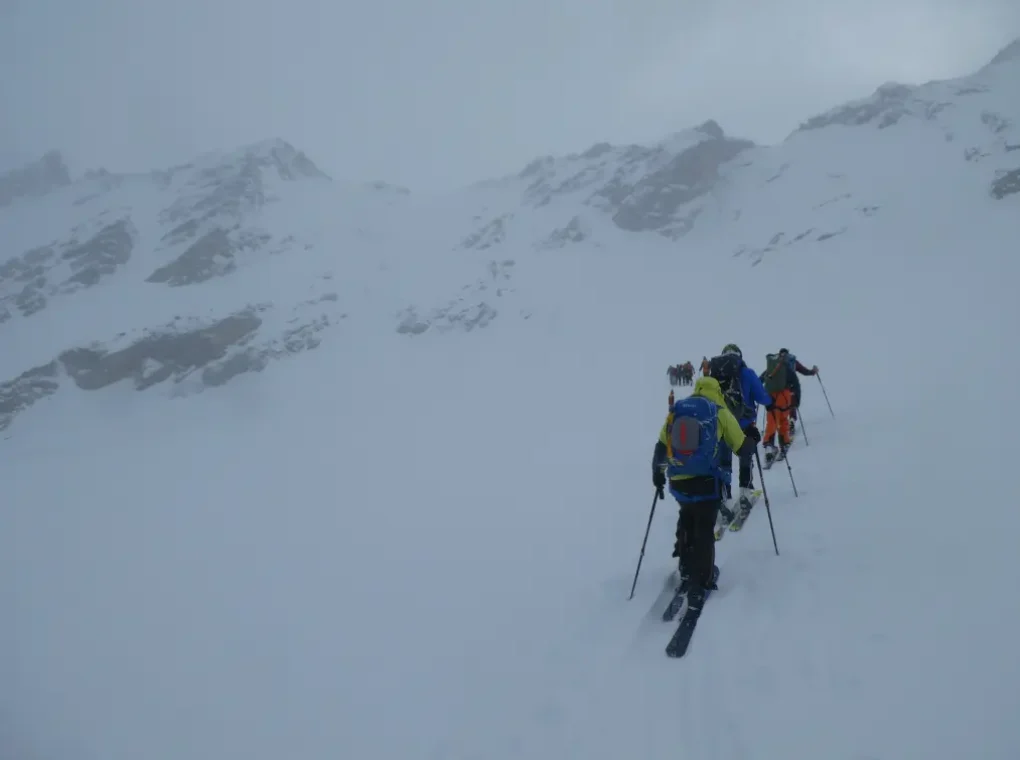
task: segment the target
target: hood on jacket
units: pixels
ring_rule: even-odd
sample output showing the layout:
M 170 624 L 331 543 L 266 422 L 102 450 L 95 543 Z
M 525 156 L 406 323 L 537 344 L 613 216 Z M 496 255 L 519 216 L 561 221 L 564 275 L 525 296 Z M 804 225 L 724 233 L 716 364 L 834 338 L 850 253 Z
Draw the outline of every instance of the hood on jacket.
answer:
M 701 377 L 696 382 L 691 395 L 703 397 L 708 399 L 721 406 L 725 406 L 725 400 L 719 383 L 717 379 L 710 377 Z

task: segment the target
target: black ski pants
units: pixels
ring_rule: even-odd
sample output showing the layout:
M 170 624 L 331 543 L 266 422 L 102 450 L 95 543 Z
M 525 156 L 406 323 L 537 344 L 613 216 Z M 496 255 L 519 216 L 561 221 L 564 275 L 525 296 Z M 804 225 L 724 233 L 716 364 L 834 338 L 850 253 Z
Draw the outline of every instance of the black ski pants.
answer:
M 752 468 L 753 460 L 753 452 L 739 457 L 739 466 L 738 479 L 739 487 L 744 488 L 750 488 L 753 484 Z M 730 480 L 732 477 L 732 464 L 733 456 L 732 452 L 724 442 L 720 442 L 720 466 L 725 472 L 730 473 Z M 726 486 L 726 496 L 732 496 L 729 479 L 724 485 Z
M 705 587 L 711 579 L 715 562 L 715 526 L 721 501 L 720 493 L 722 484 L 713 478 L 691 478 L 686 480 L 672 481 L 669 486 L 680 506 L 680 512 L 676 530 L 675 556 L 679 556 L 681 571 L 690 575 L 692 588 Z M 688 501 L 689 497 L 710 496 L 705 501 Z

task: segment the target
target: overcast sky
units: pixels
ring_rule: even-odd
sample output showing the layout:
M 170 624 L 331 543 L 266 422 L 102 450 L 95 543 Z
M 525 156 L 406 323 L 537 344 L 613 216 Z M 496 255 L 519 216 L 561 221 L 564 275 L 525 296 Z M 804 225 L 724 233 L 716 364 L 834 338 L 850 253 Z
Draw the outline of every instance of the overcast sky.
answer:
M 519 169 L 536 155 L 579 151 L 598 141 L 644 141 L 714 118 L 729 132 L 764 142 L 778 142 L 803 119 L 891 80 L 915 82 L 970 73 L 1020 33 L 1020 0 L 442 0 L 0 0 L 0 166 L 8 167 L 55 147 L 64 151 L 75 172 L 100 165 L 112 170 L 146 170 L 188 160 L 196 153 L 278 136 L 296 145 L 336 178 L 394 181 L 421 190 L 453 186 Z

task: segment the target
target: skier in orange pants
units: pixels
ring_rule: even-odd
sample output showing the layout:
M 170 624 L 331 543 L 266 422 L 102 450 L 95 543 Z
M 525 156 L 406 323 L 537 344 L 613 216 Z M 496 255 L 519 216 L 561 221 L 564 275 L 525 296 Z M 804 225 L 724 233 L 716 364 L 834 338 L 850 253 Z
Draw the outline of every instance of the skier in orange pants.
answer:
M 766 407 L 767 416 L 765 431 L 763 437 L 766 461 L 770 462 L 776 458 L 775 436 L 778 431 L 779 439 L 779 452 L 784 458 L 790 443 L 790 413 L 793 406 L 793 398 L 792 391 L 787 388 L 774 393 L 772 405 Z
M 812 375 L 817 374 L 817 366 L 810 369 L 803 366 L 787 349 L 783 348 L 778 353 L 766 355 L 766 369 L 761 376 L 764 387 L 773 399 L 773 404 L 767 407 L 767 420 L 765 433 L 763 440 L 766 460 L 770 465 L 777 459 L 777 451 L 775 445 L 775 433 L 779 434 L 780 444 L 778 458 L 784 458 L 791 442 L 796 411 L 799 404 L 800 386 L 797 374 Z

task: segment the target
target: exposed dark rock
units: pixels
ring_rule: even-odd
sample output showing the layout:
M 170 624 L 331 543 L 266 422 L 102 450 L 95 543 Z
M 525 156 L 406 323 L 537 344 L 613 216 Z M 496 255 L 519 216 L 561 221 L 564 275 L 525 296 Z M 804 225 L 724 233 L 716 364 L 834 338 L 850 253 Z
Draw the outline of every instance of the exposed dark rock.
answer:
M 994 180 L 991 185 L 991 193 L 993 197 L 1000 200 L 1010 195 L 1020 193 L 1020 169 L 1015 169 L 1003 173 Z
M 202 383 L 208 387 L 217 387 L 242 374 L 262 371 L 273 360 L 316 348 L 320 345 L 321 339 L 318 334 L 332 323 L 327 316 L 322 315 L 312 321 L 286 331 L 280 339 L 264 346 L 250 346 L 208 366 L 202 373 Z
M 196 241 L 172 262 L 158 269 L 149 276 L 146 281 L 154 283 L 164 283 L 170 286 L 178 286 L 196 284 L 232 272 L 236 267 L 234 259 L 234 246 L 227 232 L 221 228 L 216 228 L 207 233 Z
M 993 133 L 1000 134 L 1008 130 L 1012 125 L 1011 120 L 993 112 L 983 111 L 980 118 L 983 124 L 987 126 Z
M 304 155 L 282 140 L 269 140 L 243 149 L 233 156 L 222 157 L 213 165 L 176 167 L 168 172 L 164 182 L 169 185 L 178 176 L 187 171 L 190 175 L 173 202 L 160 213 L 160 221 L 174 228 L 163 237 L 168 246 L 187 242 L 215 227 L 232 227 L 247 213 L 258 209 L 272 200 L 266 193 L 264 171 L 275 171 L 282 179 L 290 181 L 306 178 L 330 179 Z
M 472 331 L 476 328 L 484 328 L 498 316 L 498 311 L 483 299 L 487 297 L 486 291 L 495 290 L 496 298 L 516 290 L 506 284 L 511 280 L 516 263 L 512 258 L 499 261 L 490 261 L 487 268 L 488 276 L 463 287 L 461 295 L 441 307 L 435 308 L 424 315 L 413 305 L 398 313 L 397 333 L 419 336 L 432 329 L 441 333 L 456 330 Z
M 472 248 L 478 250 L 484 250 L 502 243 L 506 236 L 508 222 L 513 219 L 513 214 L 508 213 L 492 220 L 463 240 L 461 244 L 462 248 Z
M 518 176 L 523 179 L 526 179 L 540 174 L 555 164 L 555 158 L 551 156 L 544 156 L 535 159 L 522 169 Z M 601 154 L 600 151 L 596 156 Z
M 129 219 L 119 219 L 107 224 L 83 243 L 73 239 L 69 243 L 34 248 L 0 265 L 0 286 L 10 293 L 9 286 L 22 286 L 18 292 L 0 298 L 0 307 L 10 299 L 23 316 L 30 316 L 46 307 L 49 297 L 60 292 L 67 293 L 94 285 L 113 273 L 130 259 L 137 233 Z M 73 272 L 59 287 L 52 286 L 48 278 L 52 269 L 60 261 L 65 261 Z M 56 252 L 62 248 L 59 258 Z
M 593 145 L 581 155 L 582 158 L 589 159 L 597 158 L 607 153 L 612 152 L 613 148 L 611 144 L 605 142 L 601 142 Z
M 97 284 L 101 279 L 114 273 L 118 267 L 129 261 L 134 245 L 136 232 L 128 219 L 122 219 L 107 226 L 85 243 L 73 246 L 64 251 L 61 258 L 70 263 L 73 273 L 64 285 L 91 286 Z
M 46 273 L 52 265 L 56 255 L 53 246 L 44 246 L 31 249 L 20 256 L 13 257 L 0 266 L 0 286 L 8 286 L 22 284 L 25 290 L 37 290 L 46 284 Z M 15 298 L 21 299 L 20 295 Z
M 644 177 L 634 185 L 613 217 L 614 223 L 622 229 L 630 231 L 659 231 L 674 237 L 684 233 L 689 229 L 697 210 L 681 218 L 676 214 L 684 205 L 709 192 L 718 180 L 720 166 L 754 145 L 751 141 L 721 138 L 706 140 L 680 153 L 662 168 Z
M 171 378 L 179 380 L 192 371 L 224 357 L 231 346 L 244 344 L 261 324 L 261 320 L 251 309 L 220 320 L 212 325 L 184 333 L 171 331 L 149 334 L 126 348 L 111 353 L 100 347 L 78 348 L 63 352 L 59 357 L 61 364 L 80 389 L 95 390 L 126 379 L 133 379 L 136 389 L 141 390 Z
M 823 114 L 813 117 L 800 126 L 798 131 L 803 131 L 822 128 L 832 125 L 854 126 L 866 124 L 880 118 L 879 127 L 886 127 L 896 123 L 909 112 L 906 105 L 913 93 L 912 88 L 898 83 L 887 83 L 878 88 L 870 98 L 845 105 Z
M 1020 38 L 1017 38 L 997 53 L 993 58 L 988 65 L 995 65 L 1011 61 L 1020 60 Z
M 819 235 L 816 239 L 819 243 L 833 238 L 846 233 L 848 229 L 844 227 L 834 232 L 826 233 Z
M 396 331 L 401 334 L 416 335 L 422 334 L 429 330 L 431 326 L 430 321 L 418 314 L 417 310 L 413 307 L 408 307 L 399 314 L 400 319 Z
M 435 309 L 426 317 L 421 316 L 413 306 L 401 312 L 397 332 L 403 334 L 418 335 L 432 329 L 442 332 L 447 332 L 454 329 L 462 329 L 466 331 L 486 327 L 498 315 L 498 311 L 485 302 L 466 304 L 464 299 L 457 299 L 444 307 Z
M 43 290 L 46 284 L 45 277 L 39 277 L 26 284 L 22 290 L 15 298 L 15 304 L 21 312 L 23 316 L 28 317 L 44 309 L 48 302 Z
M 8 205 L 18 198 L 40 196 L 50 192 L 55 189 L 69 185 L 71 180 L 68 170 L 60 153 L 56 151 L 50 151 L 37 161 L 23 167 L 0 174 L 0 207 Z
M 0 385 L 0 430 L 6 429 L 11 423 L 16 415 L 31 406 L 39 400 L 55 393 L 59 389 L 58 374 L 58 365 L 55 360 L 46 364 L 30 369 L 12 380 Z
M 714 140 L 722 140 L 726 138 L 724 131 L 718 123 L 714 120 L 708 120 L 695 128 L 695 131 L 699 132 Z
M 565 227 L 555 230 L 544 240 L 536 247 L 548 250 L 562 248 L 571 243 L 578 243 L 587 239 L 590 234 L 589 230 L 580 217 L 574 216 Z

